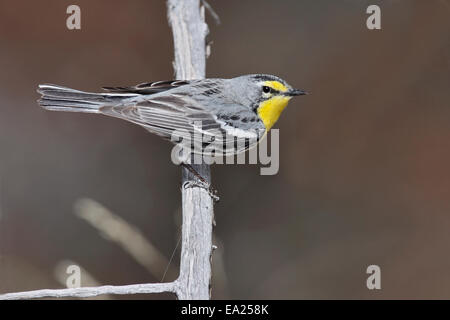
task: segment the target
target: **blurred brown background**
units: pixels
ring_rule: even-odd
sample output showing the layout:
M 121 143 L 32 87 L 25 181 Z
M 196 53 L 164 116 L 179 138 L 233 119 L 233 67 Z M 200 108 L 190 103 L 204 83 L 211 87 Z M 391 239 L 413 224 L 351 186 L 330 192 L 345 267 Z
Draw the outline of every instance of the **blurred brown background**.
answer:
M 208 77 L 231 77 L 248 73 L 273 73 L 286 79 L 293 85 L 314 94 L 293 100 L 279 122 L 281 146 L 280 170 L 277 176 L 259 176 L 259 166 L 213 166 L 214 186 L 220 191 L 221 201 L 215 208 L 217 224 L 215 232 L 219 249 L 214 258 L 213 298 L 303 299 L 308 298 L 450 298 L 450 83 L 450 2 L 446 0 L 363 1 L 359 0 L 255 1 L 210 1 L 223 22 L 218 26 L 208 17 L 213 45 L 207 68 Z M 90 282 L 83 277 L 82 283 L 125 284 L 159 281 L 167 260 L 177 244 L 180 216 L 180 169 L 170 162 L 171 145 L 128 122 L 94 115 L 46 112 L 36 105 L 38 83 L 55 83 L 93 92 L 102 86 L 125 85 L 172 78 L 172 36 L 166 20 L 165 1 L 48 1 L 0 0 L 0 292 L 63 287 L 57 266 L 70 259 L 95 278 Z M 103 227 L 114 233 L 116 224 L 80 219 L 79 209 L 92 202 L 84 199 L 91 198 L 140 231 L 163 257 L 158 270 L 132 256 L 128 247 L 98 231 Z M 371 31 L 366 28 L 366 7 L 372 3 L 382 6 L 382 31 Z M 66 6 L 77 3 L 82 9 L 82 31 L 66 30 Z M 370 292 L 366 287 L 366 268 L 373 263 L 382 267 L 382 290 Z M 153 299 L 173 297 L 166 295 L 150 295 L 131 298 Z M 127 238 L 131 246 L 142 240 Z M 179 265 L 177 251 L 172 267 Z

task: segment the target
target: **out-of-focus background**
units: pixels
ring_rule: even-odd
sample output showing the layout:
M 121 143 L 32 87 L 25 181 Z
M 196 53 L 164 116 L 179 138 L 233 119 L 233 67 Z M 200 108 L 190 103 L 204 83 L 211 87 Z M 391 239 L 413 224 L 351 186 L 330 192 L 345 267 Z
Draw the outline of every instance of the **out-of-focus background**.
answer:
M 450 26 L 450 0 L 367 1 L 357 0 L 209 1 L 223 21 L 219 26 L 208 16 L 212 54 L 207 63 L 208 77 L 230 77 L 250 73 L 273 73 L 286 79 L 294 86 L 313 93 L 293 100 L 276 126 L 280 129 L 280 170 L 276 176 L 261 176 L 257 165 L 216 165 L 212 169 L 214 183 L 222 199 L 215 207 L 216 219 L 213 294 L 214 298 L 256 299 L 357 298 L 450 298 Z M 126 85 L 173 78 L 173 47 L 164 1 L 75 1 L 81 7 L 82 30 L 70 32 L 66 27 L 66 9 L 73 1 L 50 1 L 0 0 L 0 293 L 65 286 L 67 265 L 76 264 L 82 268 L 82 284 L 127 284 L 160 281 L 180 234 L 180 168 L 170 162 L 171 145 L 137 126 L 121 120 L 94 115 L 48 112 L 36 106 L 38 83 L 54 83 L 95 92 L 102 86 Z M 382 31 L 366 29 L 366 8 L 371 4 L 380 4 Z M 366 286 L 366 267 L 373 264 L 381 266 L 382 289 L 370 291 Z M 179 255 L 177 250 L 165 280 L 176 278 Z M 166 294 L 116 298 L 160 299 L 174 297 Z

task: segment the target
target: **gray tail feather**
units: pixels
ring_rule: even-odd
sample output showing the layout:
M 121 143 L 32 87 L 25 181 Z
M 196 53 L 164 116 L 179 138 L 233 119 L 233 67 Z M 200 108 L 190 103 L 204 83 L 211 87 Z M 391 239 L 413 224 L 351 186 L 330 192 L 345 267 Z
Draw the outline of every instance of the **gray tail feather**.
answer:
M 39 105 L 45 109 L 56 111 L 81 112 L 88 113 L 99 113 L 100 107 L 107 105 L 115 104 L 119 102 L 119 100 L 135 96 L 136 95 L 114 94 L 90 93 L 76 90 L 56 85 L 44 84 L 39 86 L 38 91 L 42 96 L 40 100 L 38 100 Z

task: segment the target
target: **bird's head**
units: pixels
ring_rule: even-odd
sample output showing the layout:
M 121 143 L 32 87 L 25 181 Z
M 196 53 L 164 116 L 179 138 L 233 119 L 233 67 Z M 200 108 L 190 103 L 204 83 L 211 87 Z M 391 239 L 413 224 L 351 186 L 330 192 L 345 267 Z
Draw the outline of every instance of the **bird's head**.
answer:
M 309 94 L 302 90 L 295 89 L 282 79 L 278 77 L 271 75 L 257 74 L 259 75 L 248 75 L 237 78 L 236 85 L 241 82 L 239 90 L 244 95 L 250 97 L 253 104 L 253 108 L 261 120 L 264 124 L 267 131 L 270 130 L 279 118 L 282 112 L 286 107 L 291 98 L 295 96 Z M 243 91 L 245 90 L 249 90 L 245 93 Z

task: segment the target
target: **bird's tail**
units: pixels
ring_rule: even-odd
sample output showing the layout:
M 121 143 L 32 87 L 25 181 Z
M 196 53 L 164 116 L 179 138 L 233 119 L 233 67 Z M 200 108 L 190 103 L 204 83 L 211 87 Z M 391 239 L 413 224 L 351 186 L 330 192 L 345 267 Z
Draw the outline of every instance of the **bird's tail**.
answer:
M 48 110 L 59 111 L 94 113 L 100 113 L 99 108 L 106 105 L 117 104 L 120 100 L 136 95 L 99 93 L 92 93 L 80 91 L 56 85 L 44 84 L 39 86 L 38 92 L 42 95 L 41 99 L 38 102 L 40 106 Z

